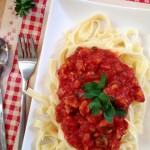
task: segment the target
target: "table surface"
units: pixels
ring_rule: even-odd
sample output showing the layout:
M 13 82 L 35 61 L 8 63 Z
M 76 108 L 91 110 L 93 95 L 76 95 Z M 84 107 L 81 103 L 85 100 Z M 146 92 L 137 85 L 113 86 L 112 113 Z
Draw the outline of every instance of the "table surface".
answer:
M 2 18 L 5 6 L 6 2 L 6 0 L 0 0 L 0 25 L 1 27 Z

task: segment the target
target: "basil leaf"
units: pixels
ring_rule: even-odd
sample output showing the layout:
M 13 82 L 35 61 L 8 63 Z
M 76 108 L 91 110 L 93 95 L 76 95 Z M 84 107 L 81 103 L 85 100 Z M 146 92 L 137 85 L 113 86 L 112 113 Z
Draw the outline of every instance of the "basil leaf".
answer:
M 102 91 L 99 95 L 99 97 L 101 101 L 104 105 L 104 106 L 108 105 L 108 104 L 110 101 L 110 96 L 109 96 L 103 92 Z
M 34 0 L 16 0 L 15 3 L 16 3 L 15 8 L 15 10 L 18 16 L 19 15 L 21 17 L 25 16 L 28 12 L 29 14 L 29 10 L 34 7 L 35 7 L 35 3 Z
M 97 83 L 93 82 L 92 83 L 92 88 L 93 88 L 98 90 L 98 86 Z
M 29 1 L 27 0 L 21 0 L 21 3 L 24 4 L 25 3 Z
M 93 89 L 95 90 L 88 91 L 88 92 L 84 94 L 84 98 L 89 98 L 90 99 L 96 97 L 99 93 L 101 91 L 97 90 Z
M 100 89 L 104 89 L 104 88 L 106 84 L 106 74 L 102 74 L 101 79 L 100 77 L 100 82 L 98 84 L 98 88 Z
M 94 116 L 98 115 L 98 114 L 100 110 L 100 109 L 96 107 L 93 109 L 91 109 L 91 111 Z
M 109 106 L 110 105 L 104 105 L 102 108 L 102 110 L 105 110 L 103 111 L 108 110 Z
M 92 109 L 94 107 L 102 108 L 102 106 L 98 98 L 96 98 L 90 103 L 89 107 L 90 105 L 90 109 Z
M 111 103 L 115 103 L 116 101 L 116 99 L 112 99 L 111 102 Z
M 110 104 L 108 109 L 104 111 L 104 118 L 110 123 L 111 123 L 115 114 L 115 110 L 113 106 L 111 105 Z
M 93 89 L 92 88 L 91 83 L 88 83 L 83 85 L 85 91 L 89 91 Z
M 98 98 L 95 98 L 89 105 L 91 111 L 93 115 L 97 115 L 102 107 L 102 104 L 101 106 L 100 102 Z
M 84 86 L 83 86 L 85 91 L 88 91 L 86 92 L 93 90 L 94 89 L 98 89 L 97 84 L 94 82 L 90 83 L 84 84 Z
M 21 8 L 19 5 L 16 5 L 15 10 L 17 12 L 19 12 Z
M 121 117 L 126 115 L 127 114 L 126 110 L 121 108 L 122 109 L 116 108 L 115 109 L 115 115 Z

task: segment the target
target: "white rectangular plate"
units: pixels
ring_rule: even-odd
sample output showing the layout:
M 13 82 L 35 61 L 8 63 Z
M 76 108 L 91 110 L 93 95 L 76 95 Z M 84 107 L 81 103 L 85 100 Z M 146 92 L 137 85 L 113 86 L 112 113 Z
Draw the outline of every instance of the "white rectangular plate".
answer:
M 45 96 L 49 97 L 49 88 L 48 90 L 49 76 L 48 69 L 49 59 L 57 56 L 59 51 L 63 48 L 63 31 L 75 27 L 79 23 L 95 14 L 100 13 L 104 14 L 109 17 L 113 27 L 117 28 L 122 32 L 131 27 L 133 27 L 137 29 L 141 38 L 142 46 L 147 57 L 149 57 L 150 43 L 150 23 L 149 18 L 150 14 L 150 10 L 146 9 L 140 9 L 116 6 L 112 5 L 108 5 L 96 2 L 92 2 L 85 0 L 52 0 L 50 12 L 48 18 L 46 31 L 42 50 L 40 62 L 35 86 L 35 90 Z M 32 126 L 33 121 L 39 117 L 36 114 L 36 109 L 40 104 L 33 99 L 32 102 L 29 115 L 28 120 L 23 146 L 23 150 L 29 150 L 34 149 L 33 140 L 36 135 L 36 131 Z M 149 150 L 150 146 L 150 110 L 147 109 L 144 121 L 144 133 L 139 135 L 139 150 Z M 150 107 L 150 103 L 148 103 L 148 107 Z

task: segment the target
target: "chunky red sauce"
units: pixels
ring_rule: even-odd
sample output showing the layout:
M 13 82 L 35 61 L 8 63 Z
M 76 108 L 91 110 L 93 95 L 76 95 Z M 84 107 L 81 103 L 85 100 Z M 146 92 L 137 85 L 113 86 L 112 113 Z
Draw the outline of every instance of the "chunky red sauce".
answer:
M 115 116 L 112 123 L 108 123 L 105 119 L 101 110 L 97 116 L 92 115 L 89 108 L 90 99 L 86 99 L 83 97 L 85 92 L 83 88 L 83 84 L 90 82 L 98 82 L 102 74 L 105 73 L 107 77 L 107 82 L 105 87 L 104 92 L 110 96 L 116 99 L 115 106 L 128 110 L 129 105 L 135 100 L 139 102 L 144 102 L 144 97 L 143 92 L 139 86 L 133 70 L 125 64 L 120 61 L 117 55 L 108 50 L 104 50 L 93 47 L 91 49 L 83 47 L 78 47 L 75 53 L 71 56 L 66 59 L 66 63 L 59 68 L 58 73 L 60 82 L 59 87 L 57 94 L 60 100 L 60 104 L 56 108 L 56 119 L 58 123 L 60 123 L 66 139 L 68 142 L 70 144 L 78 150 L 118 150 L 120 146 L 120 141 L 121 137 L 125 134 L 128 127 L 127 122 L 123 119 L 126 117 L 119 117 Z

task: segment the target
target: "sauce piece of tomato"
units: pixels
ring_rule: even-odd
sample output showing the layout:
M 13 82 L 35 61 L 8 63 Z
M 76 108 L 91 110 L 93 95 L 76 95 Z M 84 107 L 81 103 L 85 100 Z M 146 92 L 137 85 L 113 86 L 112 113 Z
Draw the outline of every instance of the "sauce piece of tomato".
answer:
M 129 67 L 125 64 L 120 61 L 117 55 L 109 50 L 105 50 L 99 49 L 95 47 L 92 48 L 78 47 L 73 55 L 67 58 L 65 63 L 58 69 L 59 83 L 59 87 L 57 93 L 61 103 L 57 105 L 56 110 L 56 121 L 61 124 L 62 129 L 67 142 L 78 150 L 118 150 L 120 146 L 120 141 L 121 137 L 125 134 L 129 124 L 125 121 L 125 117 L 114 117 L 112 123 L 108 123 L 105 119 L 101 110 L 97 116 L 93 116 L 90 111 L 89 104 L 91 100 L 84 98 L 84 93 L 83 84 L 90 82 L 98 82 L 102 74 L 106 74 L 107 78 L 107 82 L 104 91 L 107 94 L 116 99 L 115 104 L 117 107 L 126 109 L 127 111 L 129 106 L 134 100 L 140 102 L 144 102 L 144 95 L 139 85 L 135 75 L 133 69 Z

